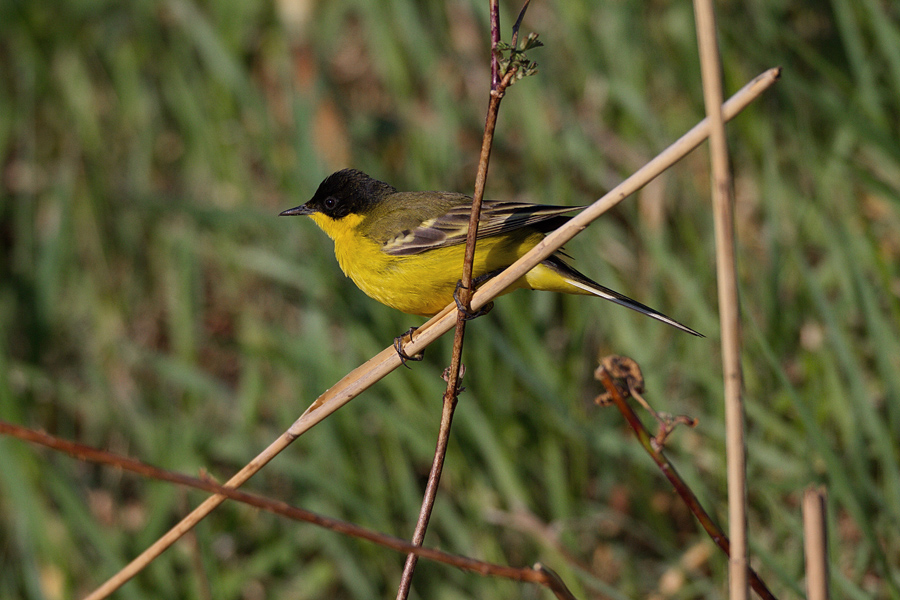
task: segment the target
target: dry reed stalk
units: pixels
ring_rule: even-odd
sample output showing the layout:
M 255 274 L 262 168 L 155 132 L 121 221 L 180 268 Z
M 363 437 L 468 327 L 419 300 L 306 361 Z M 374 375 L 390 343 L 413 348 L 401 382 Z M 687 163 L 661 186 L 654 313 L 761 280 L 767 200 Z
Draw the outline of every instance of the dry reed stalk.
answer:
M 734 230 L 734 199 L 725 128 L 725 119 L 722 113 L 722 91 L 721 68 L 712 0 L 694 0 L 695 14 L 705 106 L 710 124 L 710 149 L 712 173 L 712 190 L 716 248 L 716 263 L 724 385 L 729 535 L 731 546 L 729 565 L 729 600 L 748 600 L 748 555 L 746 501 L 746 451 L 744 437 L 744 412 L 742 394 L 740 305 L 737 281 Z
M 824 489 L 811 487 L 804 491 L 802 514 L 803 518 L 807 596 L 807 600 L 827 600 L 829 596 L 827 555 L 827 537 L 825 511 L 825 505 L 826 495 Z

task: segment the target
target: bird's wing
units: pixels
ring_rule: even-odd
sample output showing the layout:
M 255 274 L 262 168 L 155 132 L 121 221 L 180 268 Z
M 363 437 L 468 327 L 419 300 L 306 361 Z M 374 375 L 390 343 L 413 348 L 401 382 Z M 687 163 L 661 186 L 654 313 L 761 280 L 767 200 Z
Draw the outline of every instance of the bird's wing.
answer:
M 382 248 L 385 253 L 398 256 L 418 254 L 433 249 L 466 243 L 471 210 L 471 199 L 469 201 L 451 207 L 437 216 L 422 220 L 415 225 L 405 229 L 385 241 Z M 565 207 L 514 202 L 486 201 L 482 204 L 477 239 L 504 234 L 528 226 L 535 226 L 542 231 L 552 231 L 569 219 L 560 215 L 580 209 L 584 207 Z

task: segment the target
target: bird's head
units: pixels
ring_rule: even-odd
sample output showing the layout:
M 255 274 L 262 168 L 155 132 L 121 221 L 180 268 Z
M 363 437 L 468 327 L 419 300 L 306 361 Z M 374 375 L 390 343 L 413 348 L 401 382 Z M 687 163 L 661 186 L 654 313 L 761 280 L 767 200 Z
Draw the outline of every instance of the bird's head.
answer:
M 393 186 L 375 179 L 360 171 L 353 169 L 344 169 L 329 176 L 320 184 L 315 194 L 307 203 L 282 212 L 279 216 L 308 215 L 324 230 L 328 222 L 340 221 L 351 215 L 364 216 L 386 196 L 397 191 Z

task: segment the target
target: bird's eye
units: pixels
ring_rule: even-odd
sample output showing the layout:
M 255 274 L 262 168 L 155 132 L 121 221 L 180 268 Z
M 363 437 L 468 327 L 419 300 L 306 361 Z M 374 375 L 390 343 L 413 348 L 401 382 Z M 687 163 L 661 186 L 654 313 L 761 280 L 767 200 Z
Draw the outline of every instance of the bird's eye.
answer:
M 336 207 L 337 203 L 337 199 L 333 197 L 330 196 L 326 198 L 324 202 L 324 206 L 326 210 L 332 210 Z

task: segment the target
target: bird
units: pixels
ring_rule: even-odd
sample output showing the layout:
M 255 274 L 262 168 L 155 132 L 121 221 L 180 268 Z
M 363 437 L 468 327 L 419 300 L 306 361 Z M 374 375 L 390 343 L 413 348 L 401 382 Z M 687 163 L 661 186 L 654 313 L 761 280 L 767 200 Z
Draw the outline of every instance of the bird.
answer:
M 308 215 L 319 228 L 333 240 L 335 255 L 341 269 L 364 293 L 383 304 L 408 314 L 428 317 L 438 313 L 454 300 L 461 273 L 472 203 L 471 197 L 461 193 L 434 191 L 401 192 L 391 185 L 354 169 L 342 169 L 326 177 L 307 203 L 281 212 L 280 216 Z M 480 283 L 510 265 L 539 243 L 547 233 L 556 229 L 571 218 L 563 215 L 584 208 L 533 204 L 513 201 L 483 201 L 473 266 L 473 281 Z M 561 252 L 557 251 L 511 285 L 504 293 L 520 288 L 596 296 L 631 309 L 690 334 L 703 337 L 700 333 L 641 303 L 595 282 L 570 266 Z

